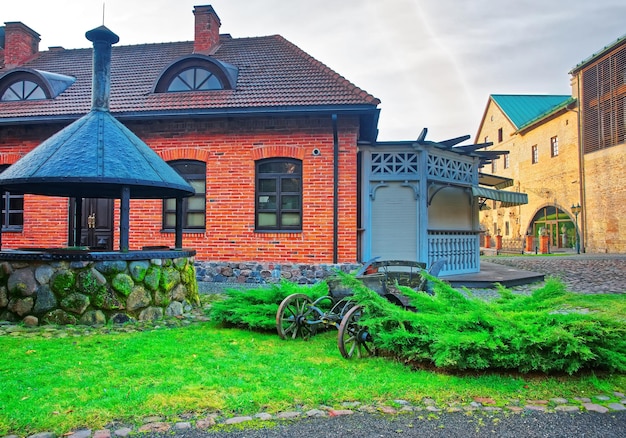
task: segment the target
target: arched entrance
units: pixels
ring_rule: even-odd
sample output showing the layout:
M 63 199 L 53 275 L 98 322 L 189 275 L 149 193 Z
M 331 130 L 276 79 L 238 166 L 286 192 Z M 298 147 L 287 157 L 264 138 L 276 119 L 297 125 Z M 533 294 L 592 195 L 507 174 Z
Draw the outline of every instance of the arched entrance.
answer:
M 576 232 L 575 225 L 570 216 L 565 212 L 555 206 L 544 206 L 537 211 L 529 227 L 529 231 L 531 231 L 533 236 L 538 239 L 544 229 L 549 237 L 549 242 L 550 248 L 567 248 L 571 249 L 575 248 L 576 242 Z

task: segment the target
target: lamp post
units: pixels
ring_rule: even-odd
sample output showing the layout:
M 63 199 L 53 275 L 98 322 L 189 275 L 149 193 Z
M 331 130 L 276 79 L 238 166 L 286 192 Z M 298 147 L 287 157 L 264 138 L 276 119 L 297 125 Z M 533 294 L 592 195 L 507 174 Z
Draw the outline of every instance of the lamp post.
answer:
M 575 215 L 576 239 L 576 244 L 577 254 L 580 254 L 580 243 L 578 229 L 578 215 L 582 210 L 582 208 L 579 203 L 576 205 L 572 205 L 571 208 L 572 213 Z

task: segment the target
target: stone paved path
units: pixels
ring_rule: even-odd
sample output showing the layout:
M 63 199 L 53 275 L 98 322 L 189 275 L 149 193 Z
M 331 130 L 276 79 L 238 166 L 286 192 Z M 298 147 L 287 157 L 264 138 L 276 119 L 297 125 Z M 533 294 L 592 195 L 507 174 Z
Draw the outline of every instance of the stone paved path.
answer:
M 579 293 L 626 293 L 626 255 L 592 254 L 583 254 L 567 256 L 532 256 L 518 257 L 500 256 L 486 257 L 484 261 L 510 266 L 516 268 L 537 272 L 560 279 L 568 286 L 568 290 Z

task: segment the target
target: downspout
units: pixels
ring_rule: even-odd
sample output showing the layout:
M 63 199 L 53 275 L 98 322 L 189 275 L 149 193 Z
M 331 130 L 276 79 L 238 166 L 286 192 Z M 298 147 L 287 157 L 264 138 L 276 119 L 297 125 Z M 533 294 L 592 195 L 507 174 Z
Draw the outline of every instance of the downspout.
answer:
M 338 226 L 339 186 L 338 188 L 339 180 L 339 145 L 337 121 L 337 114 L 332 114 L 333 144 L 333 264 L 338 264 Z
M 577 113 L 577 120 L 579 164 L 579 192 L 580 202 L 582 206 L 581 222 L 577 231 L 579 235 L 580 240 L 579 244 L 582 252 L 585 253 L 586 239 L 586 214 L 587 210 L 586 201 L 584 162 L 583 139 L 582 107 L 581 104 L 582 99 L 581 90 L 581 85 L 582 71 L 578 73 L 577 86 L 578 90 L 577 103 L 578 108 Z
M 0 250 L 1 252 L 2 244 L 2 221 L 0 221 Z M 0 195 L 1 193 L 3 197 L 4 195 L 4 191 L 0 186 Z M 7 209 L 8 211 L 8 208 Z

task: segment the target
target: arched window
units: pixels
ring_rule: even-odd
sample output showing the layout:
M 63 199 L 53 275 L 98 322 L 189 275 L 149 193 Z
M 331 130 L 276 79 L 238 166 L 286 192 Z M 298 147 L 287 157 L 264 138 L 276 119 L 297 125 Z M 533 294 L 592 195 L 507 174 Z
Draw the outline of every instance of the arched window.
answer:
M 24 195 L 20 194 L 12 194 L 7 191 L 1 193 L 2 197 L 1 205 L 2 207 L 2 231 L 21 231 L 23 228 L 24 200 Z M 0 165 L 0 174 L 10 166 L 6 164 L 4 165 Z
M 0 76 L 0 102 L 9 102 L 53 99 L 63 92 L 75 82 L 75 78 L 61 74 L 49 72 L 41 70 L 26 68 L 17 68 L 9 71 L 5 74 Z
M 15 82 L 14 82 L 5 87 L 0 98 L 1 101 L 12 101 L 35 100 L 47 99 L 46 93 L 40 85 L 30 80 L 20 80 Z
M 167 90 L 169 92 L 207 90 L 216 90 L 223 89 L 222 83 L 220 81 L 213 73 L 205 69 L 196 67 L 192 67 L 177 74 L 170 83 Z
M 193 231 L 205 230 L 206 204 L 206 163 L 200 161 L 190 160 L 176 160 L 168 163 L 173 168 L 195 189 L 196 195 L 183 199 L 183 230 Z M 163 229 L 168 230 L 174 230 L 176 223 L 176 199 L 166 199 L 163 203 Z
M 154 88 L 154 93 L 179 92 L 204 91 L 234 89 L 236 85 L 238 74 L 238 68 L 209 56 L 195 54 L 183 58 L 176 61 L 164 69 L 157 81 Z
M 281 158 L 259 160 L 256 164 L 256 230 L 261 231 L 278 230 L 283 231 L 302 230 L 302 164 L 300 160 Z

